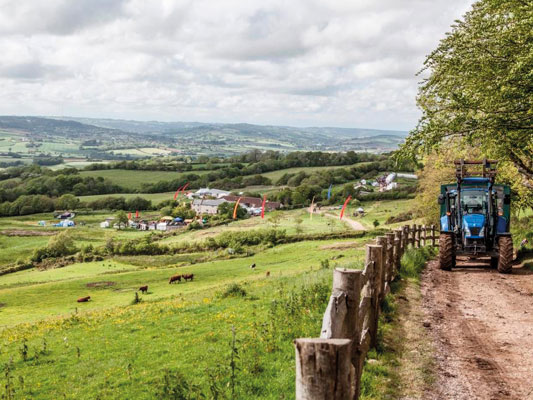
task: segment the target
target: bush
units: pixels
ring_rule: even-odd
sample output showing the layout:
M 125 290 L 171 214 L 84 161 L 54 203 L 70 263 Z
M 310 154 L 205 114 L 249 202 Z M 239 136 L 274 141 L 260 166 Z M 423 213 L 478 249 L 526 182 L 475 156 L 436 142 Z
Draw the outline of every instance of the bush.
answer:
M 221 295 L 222 298 L 233 297 L 246 297 L 247 293 L 245 289 L 240 285 L 236 283 L 234 283 L 229 286 L 226 289 Z

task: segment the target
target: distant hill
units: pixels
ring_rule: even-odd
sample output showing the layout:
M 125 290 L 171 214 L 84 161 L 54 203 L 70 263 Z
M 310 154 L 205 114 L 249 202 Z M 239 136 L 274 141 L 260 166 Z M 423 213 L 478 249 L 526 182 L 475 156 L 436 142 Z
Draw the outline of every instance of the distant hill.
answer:
M 230 155 L 254 149 L 288 151 L 304 150 L 389 152 L 396 149 L 406 136 L 408 132 L 354 128 L 269 126 L 243 123 L 232 124 L 188 122 L 137 121 L 93 118 L 16 116 L 0 116 L 0 130 L 24 135 L 31 144 L 33 154 L 46 147 L 49 154 L 58 154 L 75 157 L 86 156 L 105 158 L 107 153 L 112 157 L 140 157 L 173 153 L 187 155 L 207 154 L 212 155 Z M 65 154 L 65 140 L 72 149 L 78 143 L 80 147 Z M 58 142 L 63 142 L 61 146 L 55 146 Z M 45 147 L 38 143 L 46 143 Z

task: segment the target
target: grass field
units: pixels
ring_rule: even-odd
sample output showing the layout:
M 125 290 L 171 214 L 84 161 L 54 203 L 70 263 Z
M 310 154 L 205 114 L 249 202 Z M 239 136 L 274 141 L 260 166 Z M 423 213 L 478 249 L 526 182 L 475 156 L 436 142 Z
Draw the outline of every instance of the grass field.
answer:
M 152 256 L 120 256 L 44 270 L 30 269 L 0 276 L 0 362 L 4 367 L 1 394 L 8 398 L 78 399 L 229 398 L 279 399 L 294 397 L 294 355 L 293 338 L 318 336 L 323 315 L 331 290 L 332 267 L 361 268 L 368 238 L 304 241 L 274 246 L 255 246 L 251 256 L 232 256 L 224 249 L 206 252 Z M 202 230 L 180 231 L 162 238 L 160 243 L 170 245 L 200 241 L 225 233 L 268 228 L 284 229 L 289 235 L 338 233 L 351 230 L 344 221 L 315 214 L 311 218 L 305 209 L 267 213 L 265 220 L 252 218 Z M 98 223 L 113 213 L 95 212 L 76 216 L 77 227 L 68 229 L 77 246 L 85 245 L 102 246 L 110 239 L 121 240 L 140 238 L 151 233 L 129 230 L 100 229 Z M 49 236 L 16 237 L 0 235 L 0 263 L 11 263 L 48 244 Z M 50 213 L 31 216 L 0 218 L 0 231 L 44 231 L 61 232 L 65 229 L 36 226 L 39 220 L 54 221 Z M 408 208 L 407 201 L 366 204 L 369 222 Z M 168 285 L 168 278 L 175 274 L 194 273 L 193 282 Z M 141 284 L 150 286 L 147 294 L 136 294 Z M 92 296 L 88 303 L 77 303 L 76 298 Z M 232 346 L 232 329 L 236 340 Z
M 15 390 L 18 395 L 28 398 L 104 399 L 119 398 L 129 399 L 178 398 L 168 396 L 169 392 L 202 392 L 209 398 L 230 398 L 233 386 L 236 398 L 276 399 L 294 395 L 294 353 L 292 341 L 295 337 L 316 335 L 330 291 L 331 269 L 319 267 L 322 260 L 339 257 L 339 246 L 343 246 L 341 263 L 360 266 L 364 251 L 364 241 L 331 240 L 288 244 L 268 249 L 249 258 L 221 260 L 178 268 L 174 266 L 148 268 L 111 260 L 95 263 L 75 264 L 59 269 L 44 271 L 31 270 L 0 277 L 0 324 L 4 326 L 0 333 L 0 362 L 7 367 L 6 391 Z M 193 282 L 169 285 L 168 277 L 177 272 L 196 274 Z M 149 284 L 149 291 L 139 304 L 132 304 L 135 291 L 141 284 Z M 231 352 L 238 353 L 235 374 L 231 373 Z M 79 304 L 75 298 L 91 294 L 92 302 Z M 230 346 L 232 328 L 235 332 L 235 346 Z M 238 284 L 236 291 L 227 290 L 232 284 Z M 249 268 L 251 262 L 257 263 L 256 271 Z
M 314 214 L 312 220 L 306 210 L 299 209 L 288 211 L 276 211 L 264 214 L 266 219 L 262 220 L 258 217 L 232 222 L 228 224 L 202 230 L 190 231 L 184 231 L 175 236 L 171 236 L 163 240 L 162 243 L 169 244 L 173 243 L 201 241 L 225 232 L 239 232 L 245 230 L 277 228 L 285 230 L 288 235 L 293 235 L 302 233 L 309 234 L 345 232 L 350 230 L 349 226 L 345 223 L 341 221 Z
M 89 202 L 109 197 L 123 197 L 127 199 L 138 197 L 141 197 L 146 199 L 152 201 L 153 205 L 163 201 L 173 199 L 175 192 L 165 192 L 163 193 L 125 193 L 115 194 L 99 195 L 83 196 L 79 196 L 80 201 Z
M 313 167 L 298 167 L 285 169 L 264 173 L 262 175 L 272 180 L 274 184 L 279 178 L 285 174 L 293 174 L 301 172 L 311 173 L 316 171 L 333 169 L 342 168 L 348 168 L 352 165 L 344 165 L 342 166 L 335 166 Z
M 159 181 L 168 181 L 176 179 L 191 172 L 154 171 L 126 170 L 118 170 L 115 169 L 111 170 L 81 171 L 81 176 L 103 177 L 108 179 L 114 183 L 126 188 L 134 190 L 140 189 L 143 183 L 155 183 Z M 207 173 L 209 171 L 197 171 L 193 173 L 200 175 Z

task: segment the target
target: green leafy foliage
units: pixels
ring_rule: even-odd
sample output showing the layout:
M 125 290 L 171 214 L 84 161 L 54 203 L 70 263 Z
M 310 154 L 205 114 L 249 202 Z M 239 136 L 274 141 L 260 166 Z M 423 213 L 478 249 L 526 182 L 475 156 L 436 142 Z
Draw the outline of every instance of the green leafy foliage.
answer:
M 450 138 L 458 138 L 474 146 L 481 148 L 486 155 L 512 163 L 518 172 L 522 185 L 529 187 L 529 197 L 533 188 L 533 66 L 533 8 L 529 1 L 515 0 L 483 0 L 476 2 L 461 22 L 457 21 L 452 30 L 433 52 L 427 57 L 424 68 L 431 74 L 423 82 L 419 90 L 418 104 L 423 114 L 416 129 L 411 132 L 402 148 L 401 155 L 415 156 L 448 143 Z

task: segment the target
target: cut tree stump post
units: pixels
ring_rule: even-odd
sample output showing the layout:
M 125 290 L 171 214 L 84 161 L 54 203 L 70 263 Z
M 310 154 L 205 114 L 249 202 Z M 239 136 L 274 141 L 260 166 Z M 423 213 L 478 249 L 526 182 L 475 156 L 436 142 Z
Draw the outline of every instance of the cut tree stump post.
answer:
M 320 337 L 324 339 L 339 338 L 346 338 L 359 342 L 359 335 L 356 330 L 357 326 L 358 308 L 360 300 L 362 275 L 363 271 L 359 270 L 344 269 L 336 268 L 333 274 L 333 285 L 332 294 L 328 305 L 324 315 L 321 333 Z
M 383 270 L 382 265 L 382 247 L 378 245 L 366 245 L 366 263 L 374 262 L 374 280 L 370 283 L 374 289 L 372 295 L 372 305 L 373 311 L 372 320 L 372 324 L 370 328 L 371 342 L 370 346 L 377 349 L 378 339 L 378 334 L 377 336 L 380 310 L 381 286 L 382 274 Z
M 431 225 L 431 235 L 432 247 L 435 247 L 436 243 L 436 238 L 435 225 Z
M 403 252 L 404 252 L 408 249 L 409 243 L 409 227 L 410 226 L 406 225 L 402 227 L 403 231 L 403 241 L 404 243 L 403 248 Z
M 376 238 L 377 246 L 381 246 L 380 268 L 381 272 L 380 275 L 380 287 L 379 291 L 380 299 L 380 303 L 384 299 L 385 295 L 385 283 L 387 279 L 387 238 L 384 236 L 380 236 Z
M 396 266 L 395 266 L 394 243 L 395 237 L 394 233 L 389 232 L 384 235 L 387 237 L 387 242 L 388 242 L 387 246 L 388 254 L 387 258 L 389 263 L 388 266 L 388 279 L 389 285 L 391 281 L 392 282 L 395 276 L 395 270 Z
M 400 230 L 396 230 L 394 231 L 395 239 L 394 241 L 395 245 L 395 268 L 396 272 L 400 270 L 401 265 L 400 263 L 402 255 L 402 250 L 401 246 L 402 240 L 402 231 Z
M 296 361 L 296 400 L 352 400 L 354 396 L 354 377 L 351 359 L 352 349 L 352 342 L 348 339 L 295 339 Z

